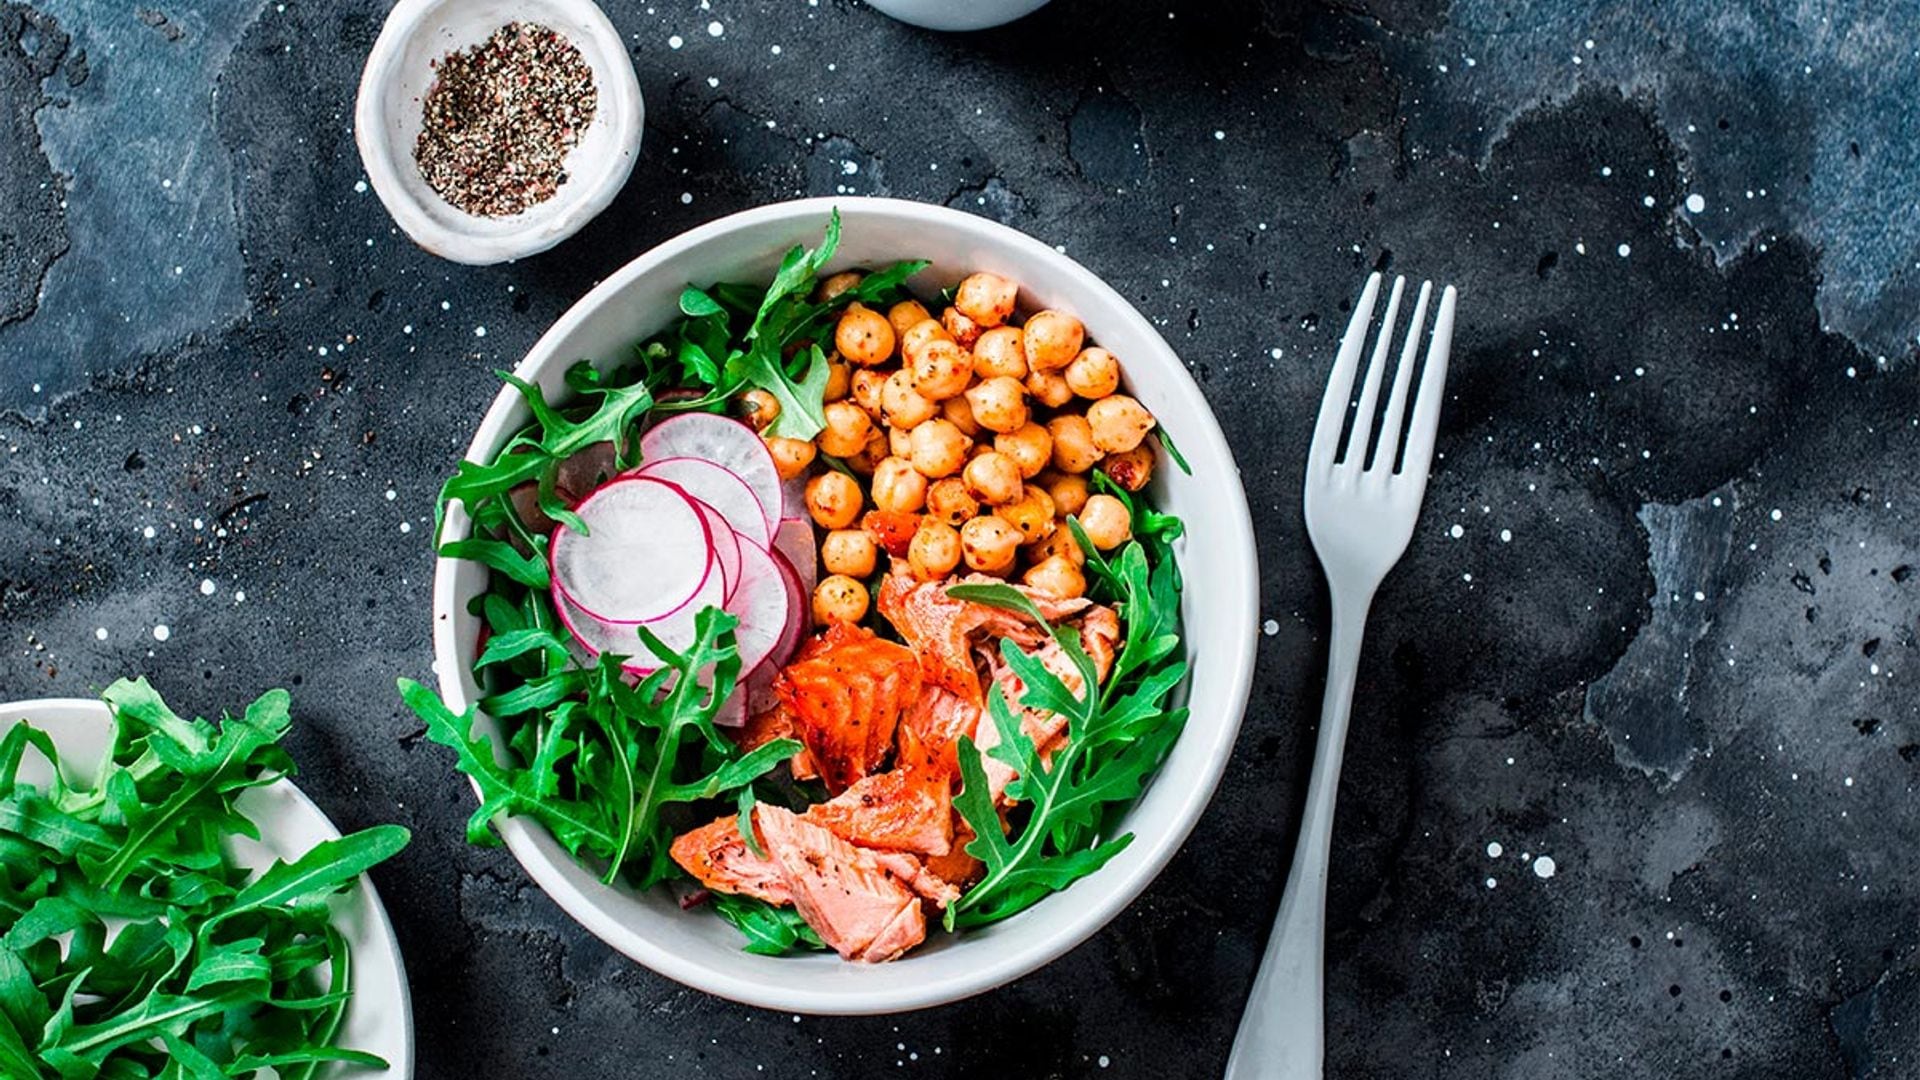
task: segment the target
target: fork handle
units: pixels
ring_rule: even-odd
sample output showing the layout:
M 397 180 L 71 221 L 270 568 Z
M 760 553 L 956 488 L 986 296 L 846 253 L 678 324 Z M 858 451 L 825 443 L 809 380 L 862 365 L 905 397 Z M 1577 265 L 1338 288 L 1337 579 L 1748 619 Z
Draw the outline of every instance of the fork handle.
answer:
M 1303 818 L 1283 898 L 1227 1064 L 1226 1080 L 1320 1080 L 1325 1046 L 1323 968 L 1328 864 L 1336 796 L 1366 617 L 1372 598 L 1370 593 L 1355 597 L 1334 596 L 1326 688 Z

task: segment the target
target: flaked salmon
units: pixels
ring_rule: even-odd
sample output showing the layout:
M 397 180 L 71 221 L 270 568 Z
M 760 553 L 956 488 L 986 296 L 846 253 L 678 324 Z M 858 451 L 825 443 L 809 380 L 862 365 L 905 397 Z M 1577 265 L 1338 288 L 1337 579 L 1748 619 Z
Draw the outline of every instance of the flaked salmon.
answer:
M 777 905 L 785 905 L 791 901 L 791 895 L 780 867 L 769 859 L 753 853 L 739 833 L 737 815 L 728 815 L 676 838 L 670 849 L 672 859 L 703 885 L 714 891 L 755 897 Z M 765 836 L 756 833 L 765 849 Z
M 775 688 L 807 753 L 830 792 L 838 793 L 880 768 L 889 752 L 899 716 L 921 694 L 920 664 L 912 651 L 852 625 L 836 624 L 802 650 L 801 658 L 786 667 L 775 680 Z
M 733 737 L 743 754 L 776 739 L 799 738 L 792 715 L 783 702 L 777 702 L 774 706 L 759 713 L 751 715 L 741 727 L 733 730 Z M 806 750 L 802 748 L 789 759 L 791 773 L 796 780 L 808 780 L 817 778 L 818 772 Z
M 778 866 L 795 908 L 826 944 L 848 960 L 880 962 L 893 959 L 924 939 L 926 929 L 919 896 L 879 863 L 873 854 L 851 845 L 823 827 L 779 807 L 763 804 L 755 808 L 755 821 L 773 863 Z
M 837 797 L 813 806 L 803 815 L 805 819 L 824 826 L 842 838 L 863 847 L 936 856 L 945 854 L 950 847 L 952 818 L 950 770 L 922 749 L 918 737 L 904 727 L 899 732 L 902 745 L 895 768 L 858 780 Z

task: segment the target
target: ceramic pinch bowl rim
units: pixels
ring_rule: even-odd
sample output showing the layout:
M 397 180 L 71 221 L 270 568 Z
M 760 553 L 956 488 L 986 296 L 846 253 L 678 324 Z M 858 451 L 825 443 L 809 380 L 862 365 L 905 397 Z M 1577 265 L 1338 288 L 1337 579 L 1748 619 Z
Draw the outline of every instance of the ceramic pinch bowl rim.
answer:
M 1028 975 L 1088 939 L 1141 894 L 1179 849 L 1211 798 L 1233 747 L 1250 690 L 1258 636 L 1258 570 L 1250 515 L 1231 451 L 1205 398 L 1182 362 L 1148 321 L 1109 285 L 1053 247 L 1004 225 L 942 206 L 879 198 L 835 197 L 784 202 L 733 214 L 669 239 L 618 269 L 559 318 L 514 371 L 552 398 L 564 394 L 564 370 L 582 358 L 609 368 L 675 315 L 686 283 L 770 280 L 784 252 L 796 244 L 818 245 L 832 209 L 842 216 L 841 246 L 826 272 L 919 257 L 934 262 L 910 283 L 923 297 L 975 270 L 994 271 L 1020 282 L 1022 309 L 1060 308 L 1081 317 L 1091 338 L 1121 357 L 1128 389 L 1155 413 L 1193 467 L 1191 476 L 1166 463 L 1153 478 L 1159 505 L 1190 525 L 1175 551 L 1187 585 L 1182 602 L 1186 655 L 1193 669 L 1182 692 L 1193 715 L 1163 765 L 1119 825 L 1135 839 L 1098 871 L 1012 918 L 958 935 L 932 934 L 927 943 L 894 962 L 872 965 L 843 962 L 833 953 L 767 957 L 748 954 L 738 930 L 708 912 L 682 911 L 670 887 L 642 892 L 601 883 L 595 869 L 576 862 L 542 825 L 510 816 L 495 823 L 510 850 L 538 885 L 575 920 L 622 953 L 672 980 L 736 1001 L 790 1013 L 856 1015 L 901 1012 L 959 1000 Z M 467 602 L 486 585 L 488 570 L 471 561 L 443 558 L 437 562 L 433 596 L 434 668 L 443 698 L 456 714 L 474 706 L 482 695 L 472 672 L 480 627 Z M 478 425 L 467 459 L 486 460 L 532 418 L 521 395 L 505 386 Z M 458 503 L 448 508 L 443 541 L 468 536 L 472 520 Z M 474 732 L 498 740 L 502 728 L 491 716 L 476 711 Z
M 624 187 L 639 156 L 645 107 L 630 56 L 618 31 L 593 0 L 400 0 L 389 14 L 363 69 L 355 109 L 355 139 L 369 182 L 394 221 L 421 249 L 463 265 L 488 265 L 538 254 L 567 239 L 607 207 Z M 574 43 L 593 72 L 596 91 L 595 116 L 566 158 L 567 177 L 552 197 L 510 217 L 491 218 L 470 214 L 452 205 L 429 187 L 414 160 L 414 144 L 421 127 L 423 99 L 435 76 L 429 62 L 481 42 L 499 27 L 515 21 L 546 25 Z
M 351 949 L 353 994 L 344 1013 L 335 1045 L 379 1054 L 389 1062 L 388 1071 L 336 1063 L 319 1071 L 328 1080 L 405 1080 L 413 1076 L 416 1056 L 415 1035 L 409 984 L 398 938 L 373 882 L 363 873 L 350 889 L 332 899 L 333 921 Z M 251 868 L 263 868 L 272 857 L 292 861 L 322 841 L 338 839 L 341 834 L 328 816 L 290 779 L 285 778 L 240 792 L 235 804 L 260 826 L 261 840 L 235 839 L 236 861 Z M 90 782 L 91 769 L 106 752 L 112 716 L 108 704 L 96 698 L 48 698 L 0 703 L 0 734 L 25 720 L 49 734 L 60 753 L 70 781 Z M 22 778 L 31 780 L 47 769 L 39 752 L 30 749 L 23 763 Z

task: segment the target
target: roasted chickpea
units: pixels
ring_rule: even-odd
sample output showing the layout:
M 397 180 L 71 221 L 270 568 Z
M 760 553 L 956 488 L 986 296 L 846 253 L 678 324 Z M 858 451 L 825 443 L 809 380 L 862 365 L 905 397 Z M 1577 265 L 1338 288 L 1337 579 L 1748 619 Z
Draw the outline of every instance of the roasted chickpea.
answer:
M 1014 526 L 1021 534 L 1023 543 L 1036 543 L 1048 539 L 1056 529 L 1055 508 L 1051 498 L 1043 488 L 1037 485 L 1026 485 L 1020 498 L 1009 504 L 996 509 L 994 513 Z
M 937 404 L 915 390 L 911 374 L 904 368 L 887 376 L 880 393 L 881 408 L 888 423 L 899 428 L 911 429 L 935 416 L 938 410 Z
M 837 471 L 826 471 L 809 481 L 805 489 L 805 500 L 810 516 L 817 525 L 828 530 L 847 528 L 857 519 L 862 508 L 863 498 L 858 483 L 852 478 Z
M 914 575 L 921 580 L 937 580 L 952 572 L 959 563 L 962 556 L 960 534 L 952 527 L 930 519 L 924 519 L 910 541 L 908 556 L 909 566 Z
M 1100 399 L 1114 393 L 1119 385 L 1120 369 L 1117 359 L 1107 350 L 1096 347 L 1083 349 L 1065 369 L 1064 378 L 1075 394 L 1086 399 Z
M 828 533 L 821 545 L 820 556 L 822 564 L 829 573 L 860 579 L 868 578 L 876 568 L 877 550 L 875 542 L 862 528 L 835 530 Z
M 1016 283 L 998 275 L 985 272 L 977 272 L 962 280 L 955 292 L 954 306 L 983 328 L 997 327 L 1004 323 L 1015 309 L 1018 287 Z
M 951 475 L 961 469 L 971 442 L 951 421 L 935 418 L 926 421 L 912 429 L 910 447 L 912 465 L 931 480 Z
M 1048 423 L 1048 430 L 1052 438 L 1052 459 L 1054 467 L 1067 474 L 1079 474 L 1087 472 L 1101 459 L 1102 453 L 1094 442 L 1090 423 L 1084 415 L 1065 414 L 1056 417 Z
M 941 314 L 940 318 L 943 326 L 962 348 L 970 350 L 982 332 L 982 327 L 956 308 L 948 307 Z
M 864 279 L 864 274 L 857 271 L 843 271 L 821 280 L 816 289 L 816 300 L 823 303 L 832 300 L 846 291 L 859 285 Z
M 1085 576 L 1079 565 L 1067 558 L 1059 556 L 1051 556 L 1029 568 L 1022 578 L 1023 583 L 1038 592 L 1061 600 L 1077 598 L 1085 594 L 1086 586 Z
M 928 317 L 910 327 L 899 339 L 900 354 L 905 363 L 911 364 L 915 356 L 929 343 L 940 340 L 951 341 L 951 334 L 935 319 Z
M 866 587 L 859 581 L 845 575 L 835 574 L 822 580 L 816 588 L 812 600 L 813 619 L 818 625 L 829 625 L 837 622 L 856 623 L 865 617 L 870 600 Z
M 1023 344 L 1028 365 L 1031 371 L 1057 371 L 1068 366 L 1081 350 L 1084 338 L 1084 328 L 1078 319 L 1070 315 L 1052 310 L 1044 310 L 1029 317 L 1023 328 Z
M 845 458 L 860 453 L 874 432 L 873 422 L 867 412 L 853 402 L 841 401 L 826 404 L 824 411 L 826 424 L 817 437 L 820 451 L 832 456 Z
M 823 399 L 828 402 L 846 399 L 850 393 L 852 368 L 846 363 L 837 359 L 829 362 L 827 380 L 823 393 Z
M 981 516 L 968 521 L 961 527 L 960 534 L 963 556 L 968 566 L 972 569 L 986 573 L 1003 575 L 1012 569 L 1018 550 L 1021 538 L 1017 529 L 1003 519 L 995 516 Z
M 782 480 L 791 480 L 803 474 L 816 458 L 816 446 L 812 441 L 778 437 L 764 439 L 775 463 L 777 472 Z
M 943 401 L 964 392 L 972 378 L 972 363 L 970 355 L 955 342 L 936 340 L 926 343 L 912 358 L 909 364 L 914 387 L 922 396 L 935 401 Z
M 1126 506 L 1113 496 L 1102 494 L 1090 496 L 1077 517 L 1083 530 L 1092 544 L 1101 551 L 1112 550 L 1127 540 L 1131 533 L 1131 518 Z
M 834 342 L 841 356 L 852 364 L 868 367 L 884 363 L 893 355 L 896 341 L 892 326 L 884 316 L 861 304 L 855 303 L 848 306 L 836 324 Z
M 852 400 L 858 404 L 872 416 L 877 418 L 883 415 L 882 389 L 890 376 L 886 373 L 871 369 L 859 369 L 852 371 L 850 381 L 850 395 Z
M 1057 373 L 1036 370 L 1030 371 L 1024 382 L 1025 387 L 1035 400 L 1050 408 L 1059 408 L 1073 399 L 1073 393 L 1063 377 Z
M 1067 474 L 1053 477 L 1043 485 L 1054 501 L 1057 515 L 1061 517 L 1073 516 L 1082 512 L 1090 493 L 1089 484 L 1084 474 Z
M 1102 452 L 1110 454 L 1131 450 L 1140 444 L 1147 432 L 1155 426 L 1154 418 L 1138 401 L 1127 395 L 1116 394 L 1094 402 L 1088 407 L 1087 418 L 1091 428 L 1094 443 Z
M 1153 472 L 1154 458 L 1151 448 L 1143 444 L 1130 450 L 1108 455 L 1102 462 L 1102 471 L 1120 487 L 1131 492 L 1141 490 L 1149 481 Z
M 857 474 L 864 476 L 871 476 L 880 461 L 887 457 L 889 452 L 889 441 L 886 435 L 876 428 L 860 452 L 844 459 L 846 465 Z
M 973 346 L 974 369 L 977 376 L 983 380 L 1001 376 L 1022 379 L 1029 373 L 1022 343 L 1022 332 L 1019 327 L 1003 326 L 983 332 Z
M 761 389 L 753 389 L 739 395 L 734 401 L 736 413 L 756 431 L 764 431 L 778 416 L 781 408 L 777 399 L 770 393 Z
M 1028 557 L 1036 565 L 1051 558 L 1063 558 L 1071 562 L 1076 567 L 1084 565 L 1085 553 L 1070 529 L 1057 527 L 1047 539 L 1031 546 L 1028 550 Z
M 903 340 L 908 330 L 919 323 L 933 318 L 927 308 L 916 300 L 908 299 L 895 304 L 887 311 L 887 318 L 894 331 L 897 339 Z
M 910 457 L 911 452 L 910 431 L 890 424 L 886 425 L 885 431 L 888 441 L 888 453 L 893 456 L 904 457 Z
M 994 443 L 996 449 L 1012 458 L 1019 467 L 1023 479 L 1037 476 L 1050 462 L 1052 451 L 1052 439 L 1047 428 L 1037 423 L 1030 421 L 1017 430 L 996 436 Z
M 871 485 L 872 500 L 876 509 L 887 512 L 912 513 L 920 511 L 925 503 L 929 480 L 915 468 L 909 460 L 900 457 L 888 456 L 880 461 L 875 469 Z
M 981 426 L 997 433 L 1004 433 L 1017 430 L 1028 422 L 1029 412 L 1023 388 L 1018 380 L 1007 376 L 996 376 L 983 381 L 966 390 L 964 395 L 970 406 L 974 418 Z
M 1009 504 L 1020 498 L 1023 493 L 1022 477 L 1017 463 L 1009 456 L 996 450 L 988 450 L 969 461 L 964 468 L 963 477 L 968 493 L 982 502 L 997 506 Z
M 981 427 L 975 417 L 969 400 L 965 393 L 948 399 L 941 403 L 940 415 L 951 422 L 970 438 L 978 437 Z
M 948 525 L 956 527 L 978 515 L 980 507 L 978 500 L 972 495 L 963 479 L 958 477 L 947 477 L 932 483 L 927 492 L 926 509 L 929 516 Z

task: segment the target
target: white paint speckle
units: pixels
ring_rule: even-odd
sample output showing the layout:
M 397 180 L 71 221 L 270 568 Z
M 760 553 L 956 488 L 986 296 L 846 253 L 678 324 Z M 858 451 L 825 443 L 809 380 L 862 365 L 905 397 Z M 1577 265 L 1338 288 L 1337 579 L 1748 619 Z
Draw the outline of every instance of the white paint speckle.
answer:
M 1502 529 L 1499 534 L 1499 539 L 1504 543 L 1510 543 L 1512 540 L 1512 532 L 1508 529 Z
M 1491 876 L 1485 879 L 1485 887 L 1490 890 L 1497 888 L 1497 879 Z
M 1226 137 L 1226 133 L 1222 130 L 1217 129 L 1212 133 L 1216 141 L 1223 141 Z
M 155 640 L 161 642 L 167 641 L 171 635 L 171 631 L 169 626 L 165 624 L 159 624 L 154 627 L 152 631 L 152 635 Z
M 357 180 L 354 186 L 355 193 L 363 194 L 367 192 L 368 186 L 365 180 Z
M 210 596 L 214 595 L 217 590 L 216 584 L 210 579 L 203 579 L 199 586 L 199 590 L 202 595 Z
M 716 20 L 710 22 L 707 27 L 707 31 L 710 36 L 717 38 L 724 35 L 725 28 L 722 22 Z
M 1685 203 L 1687 211 L 1694 214 L 1703 213 L 1707 207 L 1703 195 L 1696 193 L 1688 196 Z
M 1280 627 L 1278 621 L 1270 618 L 1264 621 L 1262 627 L 1263 633 L 1270 637 L 1278 634 Z
M 680 202 L 684 205 L 690 205 L 693 201 L 693 196 L 691 192 L 683 192 L 680 197 Z
M 1617 252 L 1618 256 L 1624 258 L 1630 256 L 1631 252 L 1631 248 L 1629 244 L 1625 243 L 1618 244 Z
M 150 540 L 156 538 L 156 531 L 154 527 L 150 525 L 143 528 L 142 533 L 143 538 Z
M 1504 852 L 1503 845 L 1496 841 L 1487 843 L 1486 852 L 1487 857 L 1496 859 L 1502 856 Z
M 104 627 L 100 627 L 95 630 L 94 635 L 98 641 L 106 641 L 109 636 L 108 630 Z
M 684 40 L 680 35 L 676 34 L 671 36 L 667 39 L 667 43 L 670 49 L 679 50 L 684 44 Z
M 1449 536 L 1454 539 L 1459 539 L 1463 537 L 1465 531 L 1462 525 L 1456 523 L 1449 528 Z
M 1100 1068 L 1104 1069 L 1109 1067 L 1111 1063 L 1109 1056 L 1103 1054 L 1097 1059 L 1097 1063 Z
M 1557 871 L 1557 866 L 1552 856 L 1542 855 L 1533 862 L 1533 871 L 1538 878 L 1545 879 L 1552 878 Z
M 1783 516 L 1782 511 L 1777 508 L 1771 510 L 1770 515 L 1771 520 L 1777 522 L 1782 520 Z

